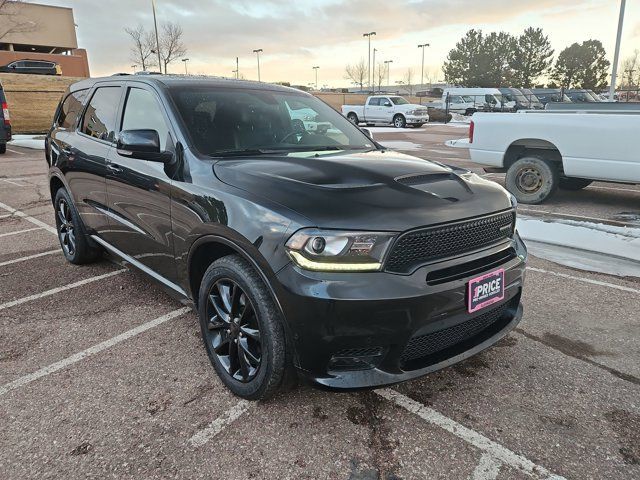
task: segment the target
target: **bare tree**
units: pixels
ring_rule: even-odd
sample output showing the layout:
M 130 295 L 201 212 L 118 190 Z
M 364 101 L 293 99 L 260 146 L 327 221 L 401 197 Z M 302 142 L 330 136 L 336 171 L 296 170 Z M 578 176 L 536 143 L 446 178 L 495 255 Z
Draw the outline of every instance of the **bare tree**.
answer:
M 132 37 L 133 44 L 131 48 L 131 60 L 145 71 L 150 67 L 157 65 L 154 54 L 155 52 L 155 38 L 152 31 L 146 31 L 142 25 L 140 25 L 134 29 L 128 27 L 123 30 Z
M 359 85 L 361 90 L 363 89 L 364 81 L 368 74 L 368 67 L 366 62 L 362 58 L 359 62 L 353 65 L 350 64 L 346 66 L 345 71 L 345 78 Z
M 183 29 L 179 24 L 171 22 L 167 22 L 162 25 L 162 31 L 160 41 L 160 53 L 164 66 L 164 73 L 167 74 L 167 66 L 176 59 L 185 55 L 187 51 L 186 46 L 182 43 Z
M 640 50 L 635 50 L 632 54 L 623 61 L 622 66 L 622 76 L 623 82 L 622 86 L 629 88 L 636 86 L 640 83 Z
M 413 85 L 412 83 L 414 74 L 413 69 L 409 68 L 408 68 L 404 75 L 403 80 L 403 82 L 407 87 L 410 96 L 413 94 Z
M 23 3 L 22 0 L 0 0 L 0 40 L 9 34 L 29 32 L 39 29 L 37 22 L 30 20 L 26 20 L 20 16 Z

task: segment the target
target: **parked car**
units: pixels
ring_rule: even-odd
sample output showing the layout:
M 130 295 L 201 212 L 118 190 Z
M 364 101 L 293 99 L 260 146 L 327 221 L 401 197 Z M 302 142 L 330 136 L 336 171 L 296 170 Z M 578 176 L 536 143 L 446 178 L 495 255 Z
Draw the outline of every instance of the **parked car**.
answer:
M 9 111 L 7 101 L 2 84 L 0 82 L 0 108 L 1 106 L 0 115 L 0 154 L 6 153 L 7 144 L 11 139 L 11 124 Z
M 515 106 L 515 101 L 511 101 L 504 98 L 502 92 L 496 88 L 458 87 L 451 87 L 444 90 L 442 99 L 444 104 L 446 104 L 448 96 L 461 95 L 473 98 L 475 108 L 479 111 L 512 111 Z
M 532 108 L 529 101 L 521 91 L 517 89 L 513 88 L 499 88 L 498 90 L 501 92 L 503 100 L 508 103 L 513 105 L 512 109 L 515 111 Z
M 559 89 L 543 88 L 530 89 L 531 91 L 538 99 L 545 107 L 547 103 L 572 103 L 571 99 Z
M 566 190 L 579 190 L 589 186 L 593 180 L 640 184 L 640 159 L 633 148 L 628 148 L 629 140 L 640 131 L 640 112 L 619 112 L 599 113 L 581 109 L 567 112 L 565 108 L 561 110 L 527 111 L 506 115 L 493 115 L 475 114 L 470 129 L 470 155 L 472 161 L 484 166 L 490 171 L 506 172 L 505 184 L 508 190 L 522 203 L 535 204 L 545 201 L 559 188 Z
M 527 101 L 529 108 L 536 109 L 544 109 L 544 105 L 537 96 L 533 93 L 531 89 L 522 88 L 518 90 L 523 94 Z
M 60 65 L 55 62 L 39 60 L 30 60 L 26 59 L 12 62 L 4 66 L 0 66 L 0 72 L 11 73 L 35 74 L 42 75 L 61 75 L 62 71 Z
M 421 126 L 429 121 L 428 109 L 422 105 L 412 104 L 402 97 L 393 95 L 374 95 L 368 97 L 364 105 L 342 105 L 342 114 L 348 118 L 353 124 L 357 125 L 361 123 L 365 123 L 369 125 L 382 124 L 391 124 L 398 128 L 403 128 L 409 125 L 416 127 Z
M 587 103 L 600 102 L 601 100 L 593 94 L 590 90 L 584 89 L 566 89 L 565 93 L 573 103 Z
M 176 297 L 193 304 L 199 315 L 203 342 L 214 369 L 231 392 L 248 399 L 263 399 L 289 384 L 295 372 L 326 388 L 347 389 L 375 387 L 415 378 L 463 360 L 494 344 L 518 324 L 522 315 L 521 297 L 527 252 L 515 229 L 515 199 L 497 184 L 470 172 L 387 150 L 322 101 L 299 90 L 257 82 L 164 75 L 89 79 L 73 84 L 63 98 L 46 141 L 50 188 L 62 252 L 68 261 L 78 265 L 96 260 L 103 248 L 151 276 Z M 299 131 L 289 113 L 290 104 L 304 105 L 332 127 L 325 134 Z
M 328 122 L 319 122 L 317 113 L 315 110 L 308 108 L 303 104 L 297 104 L 294 102 L 290 102 L 287 106 L 292 121 L 299 121 L 295 123 L 301 131 L 305 130 L 309 132 L 315 132 L 325 134 L 332 125 Z
M 479 105 L 475 102 L 473 97 L 465 95 L 449 95 L 448 100 L 448 108 L 450 112 L 456 113 L 468 116 L 471 115 L 477 111 L 483 109 L 483 105 Z M 442 108 L 446 109 L 447 105 L 443 104 Z

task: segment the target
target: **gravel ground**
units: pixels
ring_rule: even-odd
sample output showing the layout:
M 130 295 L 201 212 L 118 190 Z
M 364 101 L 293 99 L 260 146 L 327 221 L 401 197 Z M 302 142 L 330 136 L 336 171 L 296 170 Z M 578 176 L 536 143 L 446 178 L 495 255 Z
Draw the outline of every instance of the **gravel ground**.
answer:
M 195 314 L 172 299 L 140 273 L 123 269 L 110 258 L 85 268 L 66 264 L 50 227 L 54 224 L 42 152 L 13 147 L 0 161 L 0 479 L 93 478 L 376 479 L 521 479 L 530 478 L 621 479 L 640 478 L 640 281 L 580 271 L 531 257 L 524 300 L 525 316 L 518 329 L 492 348 L 460 364 L 415 381 L 382 390 L 336 394 L 303 385 L 272 400 L 258 404 L 241 401 L 229 394 L 215 375 L 202 348 Z M 578 215 L 631 224 L 638 211 L 640 188 L 597 183 L 584 191 L 560 195 L 541 207 L 530 208 L 554 215 Z M 466 151 L 444 147 L 444 141 L 466 135 L 464 127 L 429 125 L 417 130 L 373 129 L 377 140 L 393 142 L 406 153 L 473 168 Z

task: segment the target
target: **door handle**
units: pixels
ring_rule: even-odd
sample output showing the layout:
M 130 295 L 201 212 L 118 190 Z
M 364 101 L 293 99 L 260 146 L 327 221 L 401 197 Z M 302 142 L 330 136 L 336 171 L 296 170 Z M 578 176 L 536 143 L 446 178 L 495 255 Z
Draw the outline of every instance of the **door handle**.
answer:
M 118 173 L 122 172 L 122 168 L 121 168 L 117 165 L 109 163 L 106 164 L 108 170 L 114 173 Z

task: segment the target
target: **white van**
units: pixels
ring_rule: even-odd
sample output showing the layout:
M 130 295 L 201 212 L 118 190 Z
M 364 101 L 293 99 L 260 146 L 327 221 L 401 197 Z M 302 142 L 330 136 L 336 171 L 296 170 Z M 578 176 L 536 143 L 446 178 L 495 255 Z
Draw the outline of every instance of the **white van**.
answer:
M 492 111 L 512 111 L 515 107 L 515 102 L 506 100 L 498 88 L 462 87 L 453 87 L 444 89 L 442 100 L 444 108 L 446 105 L 448 96 L 450 108 L 454 96 L 472 97 L 474 106 L 477 110 Z

